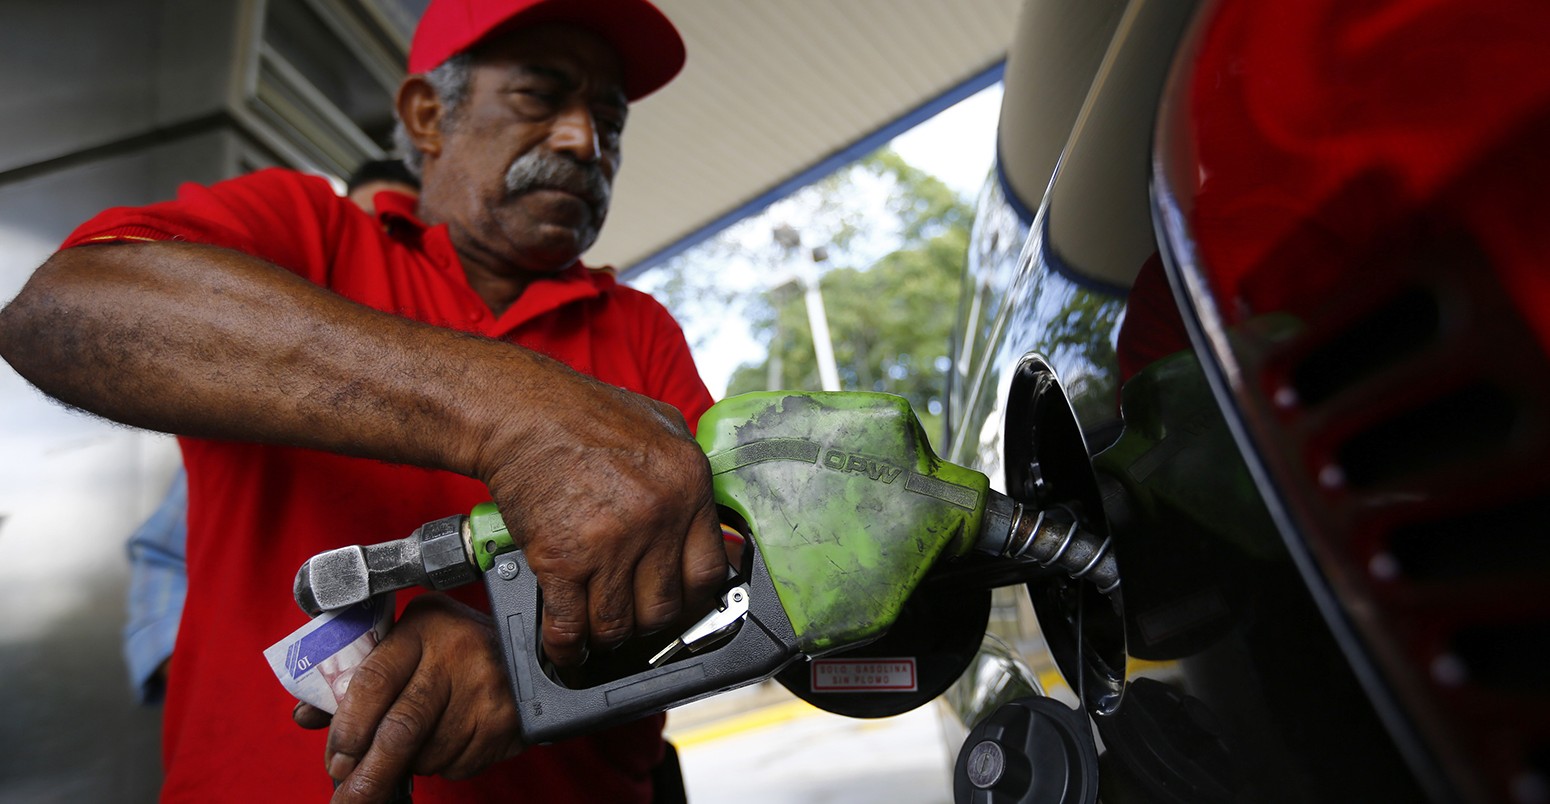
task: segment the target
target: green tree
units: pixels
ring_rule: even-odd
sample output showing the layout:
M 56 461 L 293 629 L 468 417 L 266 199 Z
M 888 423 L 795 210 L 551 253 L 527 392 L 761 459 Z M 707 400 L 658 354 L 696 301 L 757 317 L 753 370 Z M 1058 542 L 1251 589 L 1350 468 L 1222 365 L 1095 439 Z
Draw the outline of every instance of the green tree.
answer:
M 890 188 L 883 206 L 886 216 L 874 216 L 873 224 L 894 232 L 899 247 L 867 265 L 837 265 L 822 274 L 820 284 L 842 389 L 890 392 L 909 399 L 930 436 L 939 435 L 949 347 L 961 272 L 966 259 L 971 211 L 967 203 L 937 179 L 910 165 L 892 151 L 882 150 L 857 165 L 857 169 L 883 179 Z M 769 346 L 769 357 L 742 365 L 733 375 L 727 394 L 766 389 L 771 379 L 771 360 L 778 362 L 779 386 L 790 389 L 820 388 L 815 352 L 803 294 L 789 292 L 771 294 L 749 308 L 753 328 Z M 867 230 L 864 225 L 848 225 L 853 240 L 864 239 Z M 838 262 L 858 255 L 842 246 Z

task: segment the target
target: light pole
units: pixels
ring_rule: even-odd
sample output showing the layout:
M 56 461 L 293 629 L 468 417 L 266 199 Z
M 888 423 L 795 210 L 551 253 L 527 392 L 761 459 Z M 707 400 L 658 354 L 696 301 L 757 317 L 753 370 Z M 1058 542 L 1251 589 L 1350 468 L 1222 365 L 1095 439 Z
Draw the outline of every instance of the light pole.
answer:
M 773 290 L 772 293 L 794 283 L 802 287 L 813 341 L 821 388 L 825 391 L 840 391 L 840 386 L 826 314 L 819 283 L 817 265 L 827 259 L 827 250 L 819 246 L 812 251 L 812 263 L 793 267 L 793 277 Z M 786 263 L 792 266 L 792 257 L 798 250 L 801 240 L 799 232 L 786 223 L 773 229 L 773 237 L 785 253 Z M 778 367 L 773 365 L 770 374 L 772 380 L 777 378 Z M 777 360 L 772 349 L 772 365 Z

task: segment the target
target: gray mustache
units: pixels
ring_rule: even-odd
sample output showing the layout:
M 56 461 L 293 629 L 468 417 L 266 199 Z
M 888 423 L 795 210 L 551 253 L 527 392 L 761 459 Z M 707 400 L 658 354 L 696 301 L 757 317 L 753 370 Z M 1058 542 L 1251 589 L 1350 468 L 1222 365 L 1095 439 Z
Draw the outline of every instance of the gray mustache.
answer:
M 611 192 L 610 184 L 595 165 L 578 163 L 535 147 L 511 163 L 505 177 L 505 185 L 509 195 L 517 195 L 537 189 L 552 189 L 564 191 L 587 199 L 596 207 L 606 208 Z

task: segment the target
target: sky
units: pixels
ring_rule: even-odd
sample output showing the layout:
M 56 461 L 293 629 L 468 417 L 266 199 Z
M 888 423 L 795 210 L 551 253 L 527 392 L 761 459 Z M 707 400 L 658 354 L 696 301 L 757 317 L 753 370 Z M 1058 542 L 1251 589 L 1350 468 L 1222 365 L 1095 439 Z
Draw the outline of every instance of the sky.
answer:
M 988 174 L 994 155 L 994 138 L 1002 94 L 1001 84 L 997 83 L 945 110 L 931 119 L 895 138 L 890 145 L 911 164 L 928 171 L 972 201 Z
M 999 114 L 1002 91 L 999 82 L 961 101 L 892 140 L 890 146 L 909 163 L 933 175 L 970 202 L 976 198 L 994 162 L 996 120 Z M 766 350 L 737 319 L 693 310 L 672 310 L 697 348 L 693 352 L 701 374 L 713 396 L 721 399 L 733 371 L 742 363 L 761 361 Z M 722 273 L 722 280 L 758 292 L 763 282 L 750 276 L 732 276 Z M 653 289 L 654 280 L 649 272 L 631 279 L 631 284 L 649 292 Z M 786 221 L 777 220 L 768 209 L 757 217 L 768 218 L 767 225 L 754 224 L 761 230 L 769 230 Z M 709 328 L 715 329 L 713 338 L 696 337 Z M 692 258 L 693 248 L 684 257 Z

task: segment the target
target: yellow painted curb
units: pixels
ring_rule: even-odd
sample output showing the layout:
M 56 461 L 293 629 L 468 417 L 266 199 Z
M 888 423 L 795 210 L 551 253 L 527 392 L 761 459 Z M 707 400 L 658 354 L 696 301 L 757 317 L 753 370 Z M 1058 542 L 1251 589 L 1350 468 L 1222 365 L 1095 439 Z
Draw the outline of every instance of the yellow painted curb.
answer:
M 1174 661 L 1156 661 L 1127 658 L 1127 677 L 1133 677 L 1143 672 L 1148 671 L 1156 673 L 1169 670 L 1178 663 Z M 1038 684 L 1047 692 L 1058 689 L 1070 689 L 1061 672 L 1052 665 L 1036 673 Z
M 709 742 L 736 734 L 787 722 L 823 712 L 802 700 L 792 700 L 784 703 L 763 707 L 756 710 L 671 734 L 669 739 L 677 748 L 682 749 Z

